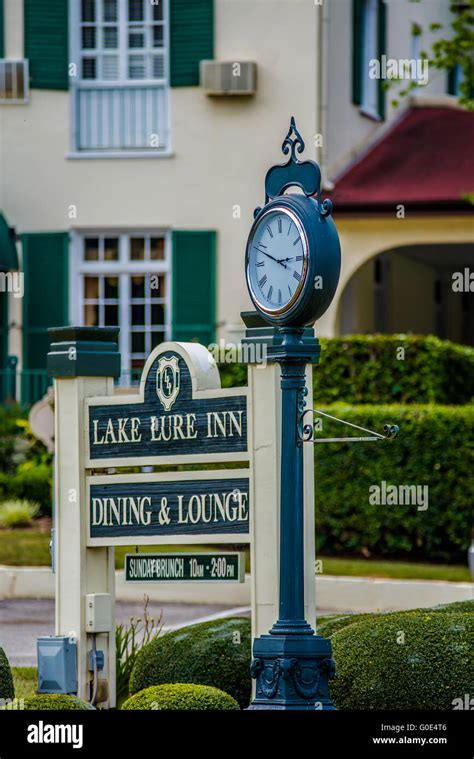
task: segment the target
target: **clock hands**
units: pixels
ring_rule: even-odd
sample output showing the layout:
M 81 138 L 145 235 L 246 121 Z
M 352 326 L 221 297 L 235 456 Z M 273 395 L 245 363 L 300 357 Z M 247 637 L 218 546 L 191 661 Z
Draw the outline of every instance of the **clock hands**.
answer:
M 258 251 L 281 265 L 285 268 L 287 268 L 287 266 L 285 262 L 285 260 L 291 260 L 289 259 L 278 259 L 264 251 L 259 248 L 256 248 Z

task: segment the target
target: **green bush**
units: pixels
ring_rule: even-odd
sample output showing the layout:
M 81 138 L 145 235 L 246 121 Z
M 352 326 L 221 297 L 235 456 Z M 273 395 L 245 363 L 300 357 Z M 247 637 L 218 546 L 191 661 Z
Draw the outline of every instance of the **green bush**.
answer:
M 31 522 L 39 513 L 39 505 L 27 501 L 6 501 L 0 504 L 0 527 L 7 528 L 16 528 L 29 526 Z
M 347 627 L 332 636 L 333 655 L 337 666 L 336 678 L 330 684 L 331 695 L 338 709 L 362 710 L 367 709 L 388 710 L 393 709 L 452 710 L 454 700 L 472 692 L 474 684 L 474 617 L 469 613 L 435 613 L 415 611 L 408 613 L 375 616 Z
M 218 688 L 203 685 L 183 684 L 165 684 L 163 685 L 149 687 L 139 692 L 124 702 L 122 709 L 127 710 L 239 710 L 239 706 L 236 700 Z
M 251 642 L 250 619 L 237 617 L 218 620 L 194 625 L 170 632 L 154 640 L 139 653 L 130 680 L 130 693 L 134 694 L 153 685 L 176 683 L 189 683 L 213 686 L 231 695 L 244 708 L 249 705 L 251 688 L 250 668 Z
M 33 711 L 40 710 L 72 710 L 76 711 L 95 710 L 93 706 L 89 704 L 85 701 L 75 696 L 62 694 L 41 694 L 24 700 L 24 709 Z
M 15 694 L 14 689 L 12 673 L 8 659 L 2 648 L 0 646 L 0 699 L 13 699 Z
M 0 472 L 0 500 L 12 500 L 14 499 L 30 501 L 39 504 L 41 514 L 50 515 L 52 510 L 52 467 L 46 463 L 35 465 L 31 463 L 25 463 L 19 467 L 14 475 L 10 475 Z
M 356 555 L 465 562 L 473 524 L 472 494 L 474 489 L 474 406 L 376 406 L 372 405 L 350 406 L 334 405 L 322 408 L 335 416 L 370 429 L 382 432 L 384 423 L 392 422 L 400 425 L 400 437 L 390 442 L 348 443 L 315 445 L 315 521 L 317 554 Z M 378 505 L 369 503 L 369 488 L 383 482 L 394 485 L 428 485 L 428 509 L 419 511 L 417 505 Z M 341 426 L 324 418 L 323 427 L 324 437 L 341 436 Z
M 456 344 L 431 336 L 393 335 L 355 335 L 321 340 L 321 363 L 314 368 L 314 394 L 317 404 L 339 402 L 352 404 L 363 403 L 416 403 L 465 404 L 474 400 L 474 348 Z M 239 386 L 246 384 L 246 366 L 239 364 L 220 364 L 222 387 Z M 404 349 L 404 359 L 401 358 L 400 347 Z

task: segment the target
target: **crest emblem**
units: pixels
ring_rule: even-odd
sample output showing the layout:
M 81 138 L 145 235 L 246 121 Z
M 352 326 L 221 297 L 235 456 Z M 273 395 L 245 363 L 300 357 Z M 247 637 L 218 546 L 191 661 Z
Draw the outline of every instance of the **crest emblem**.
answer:
M 156 391 L 158 397 L 166 412 L 170 410 L 178 397 L 180 390 L 180 371 L 177 356 L 167 357 L 166 356 L 159 359 L 156 376 Z

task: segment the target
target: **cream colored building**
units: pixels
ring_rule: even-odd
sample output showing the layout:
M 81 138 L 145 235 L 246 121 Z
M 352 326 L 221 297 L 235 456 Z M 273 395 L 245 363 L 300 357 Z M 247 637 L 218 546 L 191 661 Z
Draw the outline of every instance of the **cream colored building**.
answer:
M 3 364 L 9 355 L 17 356 L 24 375 L 23 398 L 37 397 L 45 381 L 47 327 L 61 324 L 120 325 L 124 375 L 139 369 L 152 347 L 163 339 L 197 339 L 207 344 L 219 336 L 235 342 L 243 332 L 239 313 L 250 308 L 243 272 L 244 249 L 254 207 L 264 202 L 263 180 L 268 167 L 284 160 L 279 149 L 293 114 L 306 143 L 305 157 L 318 159 L 328 191 L 345 168 L 390 130 L 410 104 L 404 100 L 396 110 L 378 81 L 368 78 L 368 61 L 374 57 L 414 58 L 435 39 L 427 30 L 431 21 L 449 25 L 449 0 L 414 3 L 402 0 L 123 0 L 2 0 L 0 36 L 0 206 L 6 223 L 0 245 L 12 245 L 5 229 L 14 228 L 20 267 L 25 274 L 23 298 L 2 292 L 0 339 Z M 334 335 L 341 331 L 438 331 L 431 315 L 431 284 L 437 277 L 429 252 L 429 245 L 461 245 L 460 264 L 473 233 L 463 208 L 452 219 L 435 213 L 398 219 L 394 207 L 381 213 L 337 214 L 343 250 L 343 267 L 338 297 L 318 325 L 319 334 Z M 376 257 L 403 246 L 411 251 L 391 266 L 390 288 L 406 277 L 412 282 L 403 307 L 392 298 L 394 314 L 380 318 L 380 287 L 374 287 L 372 268 Z M 447 74 L 439 71 L 417 91 L 418 98 L 444 99 L 447 106 L 455 105 L 455 98 L 447 96 Z M 457 318 L 450 312 L 453 339 L 462 339 Z M 202 69 L 201 60 L 229 64 Z M 411 248 L 425 245 L 422 259 Z

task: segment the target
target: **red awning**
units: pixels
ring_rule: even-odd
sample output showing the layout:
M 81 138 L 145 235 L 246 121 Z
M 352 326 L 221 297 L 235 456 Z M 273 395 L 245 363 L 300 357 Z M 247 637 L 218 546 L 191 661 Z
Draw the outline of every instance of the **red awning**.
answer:
M 461 208 L 465 209 L 471 206 L 462 196 L 474 192 L 474 113 L 456 108 L 442 107 L 423 107 L 410 109 L 385 136 L 337 179 L 334 190 L 325 194 L 332 199 L 335 211 L 384 210 L 403 204 L 408 207 L 424 208 L 428 210 Z

